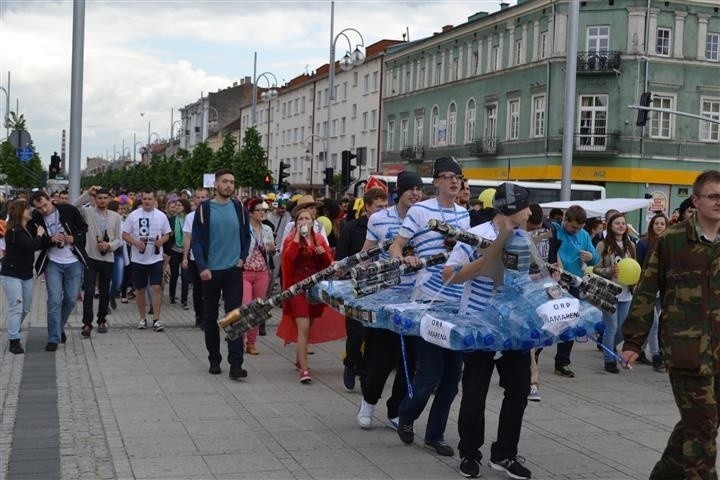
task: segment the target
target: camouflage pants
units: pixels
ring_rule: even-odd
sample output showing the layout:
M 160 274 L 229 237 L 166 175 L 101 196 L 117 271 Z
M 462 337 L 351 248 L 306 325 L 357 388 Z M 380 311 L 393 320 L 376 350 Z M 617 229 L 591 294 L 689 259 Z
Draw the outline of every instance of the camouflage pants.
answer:
M 670 380 L 675 400 L 680 412 L 681 419 L 675 426 L 660 460 L 655 466 L 650 476 L 650 480 L 717 480 L 716 463 L 716 440 L 719 416 L 720 376 L 700 376 L 696 377 L 681 375 L 671 371 Z

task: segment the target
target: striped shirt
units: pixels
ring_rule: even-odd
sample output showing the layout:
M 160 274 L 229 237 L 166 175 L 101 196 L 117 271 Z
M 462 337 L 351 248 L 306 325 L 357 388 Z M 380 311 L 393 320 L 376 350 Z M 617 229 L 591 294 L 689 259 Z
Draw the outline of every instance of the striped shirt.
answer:
M 440 207 L 438 200 L 434 198 L 414 204 L 409 210 L 398 233 L 402 237 L 408 239 L 410 244 L 414 249 L 415 256 L 424 257 L 440 253 L 447 252 L 445 237 L 441 234 L 428 229 L 427 224 L 430 219 L 440 220 L 463 230 L 468 230 L 470 226 L 469 214 L 467 210 L 455 204 L 450 208 Z M 442 290 L 443 298 L 461 300 L 463 285 L 451 285 L 443 286 L 442 275 L 443 265 L 437 265 L 428 268 L 429 278 L 421 285 L 425 298 L 433 298 Z
M 483 276 L 478 276 L 473 279 L 464 283 L 464 288 L 461 300 L 459 313 L 466 313 L 470 311 L 484 311 L 490 299 L 493 295 L 493 279 Z M 461 266 L 469 263 L 482 257 L 477 248 L 469 245 L 458 242 L 451 253 L 445 266 Z M 496 240 L 498 233 L 492 221 L 475 226 L 468 231 L 488 240 Z
M 373 214 L 368 221 L 366 237 L 366 241 L 375 242 L 379 244 L 386 240 L 396 238 L 403 222 L 398 213 L 397 208 L 394 206 L 379 211 Z M 414 286 L 416 274 L 402 275 L 400 286 L 409 287 Z M 387 251 L 380 254 L 380 260 L 386 260 L 391 257 Z

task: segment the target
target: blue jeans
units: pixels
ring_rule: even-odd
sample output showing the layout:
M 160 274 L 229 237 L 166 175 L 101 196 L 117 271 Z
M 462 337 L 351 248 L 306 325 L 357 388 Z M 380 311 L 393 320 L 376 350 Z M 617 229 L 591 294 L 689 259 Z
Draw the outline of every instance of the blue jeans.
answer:
M 618 302 L 616 312 L 612 314 L 603 312 L 603 319 L 605 326 L 605 330 L 603 334 L 603 345 L 612 352 L 616 352 L 616 347 L 623 339 L 621 329 L 622 325 L 627 317 L 631 302 L 630 300 L 625 302 Z M 604 349 L 604 360 L 606 363 L 618 361 L 616 358 Z
M 59 343 L 69 316 L 74 308 L 79 294 L 82 281 L 83 264 L 79 261 L 68 264 L 59 264 L 52 261 L 48 261 L 46 272 L 47 304 L 47 320 L 48 342 Z
M 7 320 L 8 340 L 15 340 L 20 339 L 21 326 L 24 319 L 30 310 L 32 298 L 33 286 L 33 278 L 25 280 L 13 277 L 5 276 L 0 276 L 0 285 L 2 285 L 7 301 L 7 312 L 8 316 Z
M 400 405 L 398 412 L 401 423 L 412 422 L 420 416 L 435 388 L 435 393 L 426 428 L 425 442 L 434 442 L 444 440 L 444 434 L 451 406 L 458 391 L 458 385 L 461 378 L 463 359 L 462 352 L 449 350 L 427 342 L 418 336 L 416 342 L 417 369 L 412 383 L 413 389 L 413 397 L 405 396 Z
M 112 276 L 110 290 L 109 294 L 111 298 L 116 298 L 120 290 L 123 280 L 124 266 L 125 268 L 124 257 L 122 251 L 114 253 L 114 259 Z

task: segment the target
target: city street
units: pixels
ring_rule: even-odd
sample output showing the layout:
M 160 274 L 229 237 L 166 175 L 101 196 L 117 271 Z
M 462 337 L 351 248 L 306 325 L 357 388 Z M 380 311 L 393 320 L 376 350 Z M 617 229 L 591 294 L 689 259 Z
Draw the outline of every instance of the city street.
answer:
M 180 305 L 164 305 L 162 317 L 167 326 L 163 333 L 136 330 L 137 314 L 134 303 L 120 304 L 109 318 L 109 333 L 85 339 L 80 336 L 80 303 L 71 318 L 67 342 L 54 353 L 45 352 L 45 284 L 37 280 L 32 311 L 23 328 L 25 355 L 12 355 L 7 350 L 5 304 L 0 302 L 2 337 L 0 451 L 0 478 L 17 479 L 203 478 L 234 479 L 405 478 L 458 479 L 459 457 L 442 458 L 422 446 L 425 415 L 416 423 L 416 444 L 406 447 L 392 430 L 383 426 L 386 412 L 383 399 L 377 407 L 372 430 L 360 430 L 355 417 L 361 394 L 345 391 L 341 383 L 343 342 L 312 346 L 313 383 L 301 385 L 294 367 L 294 346 L 284 347 L 275 334 L 278 313 L 257 345 L 261 355 L 244 357 L 249 377 L 240 383 L 227 378 L 228 364 L 223 362 L 223 375 L 209 375 L 202 331 L 193 327 L 193 311 L 184 311 Z M 553 346 L 540 356 L 542 402 L 528 404 L 519 452 L 536 479 L 646 479 L 678 417 L 665 374 L 656 373 L 644 364 L 615 376 L 604 372 L 602 357 L 593 344 L 576 344 L 572 357 L 576 378 L 568 379 L 553 375 Z M 501 391 L 494 381 L 487 407 L 487 442 L 483 449 L 482 478 L 508 478 L 488 467 L 490 444 L 495 434 Z M 456 448 L 459 396 L 454 404 L 446 434 L 447 442 Z

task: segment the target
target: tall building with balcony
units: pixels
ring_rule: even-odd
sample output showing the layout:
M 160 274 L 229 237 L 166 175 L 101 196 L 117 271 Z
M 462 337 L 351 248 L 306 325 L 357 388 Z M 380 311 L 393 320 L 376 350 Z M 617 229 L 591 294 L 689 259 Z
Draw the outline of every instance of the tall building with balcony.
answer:
M 294 189 L 322 190 L 325 168 L 331 167 L 339 175 L 341 151 L 349 150 L 356 154 L 359 150 L 365 152 L 365 164 L 358 165 L 353 174 L 359 178 L 377 170 L 379 165 L 380 139 L 381 96 L 383 73 L 383 58 L 386 48 L 402 42 L 395 40 L 381 40 L 366 47 L 366 58 L 364 63 L 346 71 L 339 69 L 339 63 L 335 63 L 334 92 L 329 126 L 327 112 L 330 95 L 328 63 L 320 67 L 315 72 L 298 76 L 279 89 L 277 98 L 268 103 L 258 100 L 255 125 L 262 137 L 262 145 L 269 153 L 269 167 L 276 179 L 280 162 L 289 163 L 291 176 L 288 180 Z M 248 105 L 241 111 L 241 128 L 242 134 L 251 125 L 252 107 Z M 327 137 L 328 161 L 325 160 L 325 143 Z
M 462 25 L 447 26 L 433 36 L 389 48 L 385 57 L 385 81 L 382 122 L 381 173 L 392 174 L 409 167 L 429 177 L 434 157 L 455 155 L 468 177 L 498 180 L 560 181 L 561 170 L 568 16 L 568 1 L 520 0 L 512 7 L 505 3 L 495 13 L 477 12 Z M 650 113 L 646 127 L 636 127 L 637 111 L 627 107 L 638 103 L 642 91 L 652 92 L 652 106 L 720 119 L 719 47 L 720 41 L 720 17 L 717 1 L 587 0 L 580 3 L 572 181 L 605 185 L 608 197 L 640 197 L 653 194 L 667 214 L 690 194 L 688 187 L 700 171 L 717 167 L 720 159 L 720 132 L 717 124 L 667 113 Z

